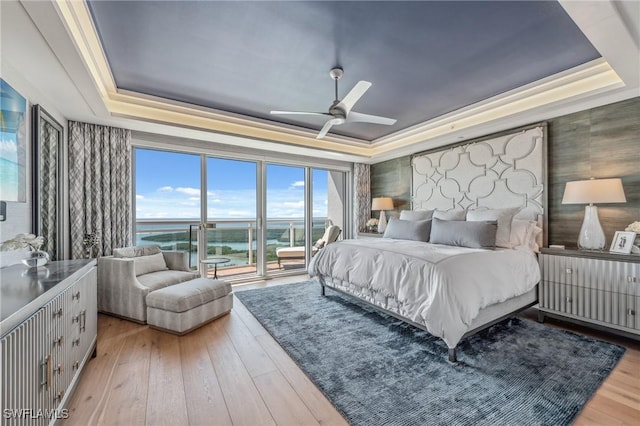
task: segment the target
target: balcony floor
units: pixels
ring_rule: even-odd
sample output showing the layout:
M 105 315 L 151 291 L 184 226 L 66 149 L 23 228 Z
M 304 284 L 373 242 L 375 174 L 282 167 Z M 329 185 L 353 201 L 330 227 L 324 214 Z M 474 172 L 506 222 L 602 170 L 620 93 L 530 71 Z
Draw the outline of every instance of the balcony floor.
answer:
M 222 266 L 218 266 L 217 274 L 218 278 L 239 279 L 250 278 L 255 277 L 256 269 L 256 265 L 247 265 L 243 266 L 232 266 L 226 267 Z M 297 270 L 304 271 L 305 267 L 304 260 L 291 259 L 291 260 L 281 261 L 281 266 L 279 266 L 277 261 L 273 261 L 267 262 L 267 273 L 270 275 L 275 275 L 279 273 L 286 272 L 293 270 Z M 214 268 L 209 268 L 207 276 L 212 279 L 214 275 Z

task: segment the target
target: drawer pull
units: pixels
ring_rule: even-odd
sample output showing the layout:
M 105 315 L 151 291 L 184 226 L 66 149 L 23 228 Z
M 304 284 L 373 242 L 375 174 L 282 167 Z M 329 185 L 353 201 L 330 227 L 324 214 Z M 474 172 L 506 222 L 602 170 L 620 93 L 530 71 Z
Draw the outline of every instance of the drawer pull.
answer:
M 79 368 L 79 361 L 75 361 L 73 364 L 73 369 L 76 370 Z
M 571 268 L 566 268 L 565 272 L 569 275 L 573 273 L 573 269 Z
M 79 322 L 80 319 L 80 315 L 76 315 L 72 317 L 72 323 L 75 322 Z
M 568 296 L 565 298 L 566 302 L 567 303 L 572 303 L 572 298 Z
M 634 316 L 635 316 L 636 312 L 632 309 L 630 308 L 628 309 L 627 310 L 627 315 Z
M 51 382 L 51 370 L 52 360 L 49 354 L 45 359 L 40 365 L 41 371 L 41 378 L 40 385 L 48 389 Z
M 637 278 L 634 276 L 627 276 L 627 282 L 632 283 L 633 283 L 637 282 Z
M 79 346 L 80 342 L 80 338 L 77 338 L 73 340 L 72 345 L 73 346 Z
M 83 310 L 80 315 L 81 315 L 82 321 L 80 327 L 80 331 L 82 332 L 86 331 L 86 310 Z
M 80 295 L 80 291 L 75 292 L 77 293 L 72 294 L 72 300 L 74 299 L 78 299 L 79 301 Z
M 63 310 L 64 309 L 60 308 L 58 310 L 53 312 L 53 318 L 60 317 L 63 315 Z
M 63 344 L 64 338 L 63 336 L 58 336 L 57 338 L 53 340 L 53 344 L 54 346 L 57 345 L 61 346 Z
M 57 366 L 53 371 L 59 374 L 62 374 L 64 370 L 63 366 L 62 364 L 58 364 Z

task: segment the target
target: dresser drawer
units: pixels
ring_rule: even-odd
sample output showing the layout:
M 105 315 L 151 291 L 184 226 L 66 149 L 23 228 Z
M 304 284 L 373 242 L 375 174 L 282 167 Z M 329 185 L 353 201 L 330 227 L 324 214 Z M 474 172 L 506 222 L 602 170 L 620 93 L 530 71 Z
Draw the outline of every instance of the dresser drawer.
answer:
M 635 296 L 640 296 L 640 264 L 597 259 L 550 255 L 541 254 L 540 259 L 541 271 L 543 281 L 572 285 Z
M 566 314 L 592 321 L 636 330 L 640 330 L 640 297 L 619 293 L 578 286 L 542 281 L 539 287 L 539 304 L 540 308 L 562 314 Z

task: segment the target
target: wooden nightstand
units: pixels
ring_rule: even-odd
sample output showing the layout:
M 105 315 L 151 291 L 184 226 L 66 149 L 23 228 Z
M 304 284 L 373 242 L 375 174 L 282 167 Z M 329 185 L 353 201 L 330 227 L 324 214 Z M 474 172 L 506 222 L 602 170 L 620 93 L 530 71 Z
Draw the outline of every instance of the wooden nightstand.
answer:
M 383 234 L 377 233 L 362 232 L 358 232 L 357 235 L 357 237 L 358 239 L 363 238 L 382 238 Z
M 635 339 L 640 339 L 640 255 L 623 255 L 601 252 L 576 250 L 542 249 L 539 256 L 542 278 L 539 287 L 539 320 L 543 321 L 546 315 L 605 329 Z

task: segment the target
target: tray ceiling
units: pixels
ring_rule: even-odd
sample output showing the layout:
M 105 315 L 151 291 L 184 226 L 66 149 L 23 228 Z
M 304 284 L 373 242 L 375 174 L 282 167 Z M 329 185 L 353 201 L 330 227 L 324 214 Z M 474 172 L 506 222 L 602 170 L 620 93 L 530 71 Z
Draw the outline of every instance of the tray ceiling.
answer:
M 394 127 L 355 123 L 334 128 L 331 133 L 367 141 L 371 141 L 599 58 L 599 54 L 557 2 L 273 2 L 269 1 L 237 2 L 91 1 L 89 8 L 113 77 L 119 90 L 145 94 L 250 117 L 316 130 L 322 128 L 323 120 L 270 116 L 271 109 L 327 111 L 333 99 L 333 83 L 328 74 L 329 69 L 337 65 L 344 67 L 345 75 L 340 81 L 340 97 L 344 96 L 358 80 L 369 80 L 374 84 L 353 108 L 359 112 L 397 118 Z

